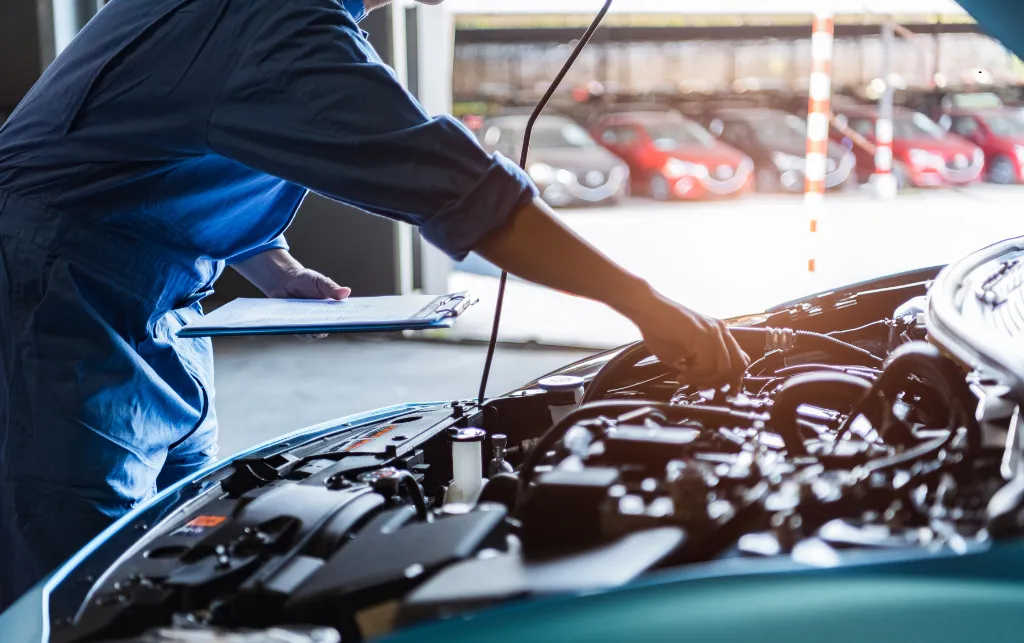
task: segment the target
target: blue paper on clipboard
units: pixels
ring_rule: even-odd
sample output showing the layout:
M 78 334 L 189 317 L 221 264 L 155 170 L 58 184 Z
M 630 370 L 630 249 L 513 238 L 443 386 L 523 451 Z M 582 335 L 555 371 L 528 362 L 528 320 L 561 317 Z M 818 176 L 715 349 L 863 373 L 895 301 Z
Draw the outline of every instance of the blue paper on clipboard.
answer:
M 325 300 L 258 299 L 243 298 L 237 299 L 213 311 L 199 320 L 189 324 L 178 333 L 178 337 L 194 337 L 236 335 L 347 333 L 422 330 L 451 327 L 462 313 L 475 302 L 466 291 L 441 296 L 423 295 L 350 298 L 341 301 Z

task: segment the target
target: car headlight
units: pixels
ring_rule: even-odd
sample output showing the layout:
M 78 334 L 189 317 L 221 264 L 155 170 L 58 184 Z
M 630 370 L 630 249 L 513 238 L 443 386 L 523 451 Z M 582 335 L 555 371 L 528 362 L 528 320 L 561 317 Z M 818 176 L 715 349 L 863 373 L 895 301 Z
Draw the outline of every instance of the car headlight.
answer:
M 772 160 L 780 172 L 794 170 L 803 171 L 805 167 L 805 158 L 779 152 L 772 152 Z
M 539 162 L 530 164 L 527 168 L 527 172 L 534 182 L 540 184 L 549 184 L 553 182 L 555 175 L 554 171 L 549 165 Z
M 975 148 L 973 155 L 973 161 L 975 165 L 979 164 L 984 162 L 984 151 L 980 148 Z M 1017 147 L 1015 146 L 1015 152 Z
M 565 184 L 569 184 L 573 182 L 576 178 L 574 174 L 570 171 L 565 169 L 558 169 L 554 175 L 556 180 L 560 183 Z
M 932 166 L 936 165 L 935 159 L 935 155 L 925 150 L 917 149 L 910 149 L 908 152 L 908 157 L 911 163 L 916 166 Z
M 1024 146 L 1018 145 L 1014 145 L 1014 151 L 1015 155 L 1019 162 L 1024 163 Z
M 692 163 L 681 160 L 677 158 L 669 158 L 664 165 L 664 172 L 669 176 L 674 178 L 688 175 L 696 177 L 700 179 L 707 179 L 711 174 L 705 165 Z

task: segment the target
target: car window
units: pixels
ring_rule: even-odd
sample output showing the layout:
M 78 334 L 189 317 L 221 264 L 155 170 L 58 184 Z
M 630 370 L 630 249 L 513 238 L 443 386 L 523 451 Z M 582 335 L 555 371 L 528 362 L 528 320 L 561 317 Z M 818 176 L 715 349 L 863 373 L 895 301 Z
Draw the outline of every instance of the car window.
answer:
M 754 134 L 763 144 L 771 148 L 780 148 L 794 146 L 804 146 L 807 136 L 806 122 L 800 117 L 789 114 L 782 115 L 772 114 L 758 120 L 755 126 Z
M 750 145 L 752 138 L 752 132 L 750 126 L 747 122 L 739 120 L 734 120 L 730 121 L 722 121 L 722 131 L 720 138 L 725 141 L 739 146 Z
M 874 136 L 875 130 L 875 124 L 873 120 L 862 118 L 856 118 L 854 119 L 850 119 L 849 126 L 852 130 L 865 137 L 870 137 Z
M 506 157 L 514 159 L 518 156 L 516 141 L 517 141 L 515 130 L 503 128 L 496 125 L 484 126 L 480 135 L 480 139 L 483 146 L 488 152 L 497 152 Z
M 961 136 L 970 137 L 974 135 L 978 129 L 978 124 L 973 117 L 953 117 L 951 128 L 953 132 Z
M 664 151 L 670 151 L 682 147 L 714 147 L 714 138 L 701 126 L 691 121 L 681 119 L 646 123 L 646 131 L 654 143 L 655 147 Z
M 993 114 L 984 116 L 983 119 L 988 127 L 994 135 L 1006 137 L 1015 136 L 1024 136 L 1024 119 L 1016 113 L 1007 113 L 1005 114 Z
M 602 140 L 609 145 L 620 145 L 625 146 L 634 144 L 638 137 L 634 129 L 627 126 L 614 126 L 606 129 L 602 134 Z
M 568 120 L 555 119 L 548 121 L 537 121 L 531 139 L 531 147 L 541 149 L 564 148 L 588 148 L 595 147 L 596 143 L 582 127 Z
M 918 140 L 927 139 L 940 140 L 946 137 L 947 133 L 936 123 L 923 114 L 914 113 L 910 115 L 900 115 L 893 119 L 893 132 L 894 138 L 908 140 Z

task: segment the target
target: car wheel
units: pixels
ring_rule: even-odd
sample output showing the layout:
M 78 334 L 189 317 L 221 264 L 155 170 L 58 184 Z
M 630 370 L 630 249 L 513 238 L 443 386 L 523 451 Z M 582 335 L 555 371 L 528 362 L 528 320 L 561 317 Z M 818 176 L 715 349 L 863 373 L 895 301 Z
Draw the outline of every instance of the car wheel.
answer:
M 903 190 L 911 187 L 909 179 L 909 174 L 907 168 L 901 163 L 897 162 L 892 165 L 892 173 L 896 178 L 897 186 L 897 190 Z
M 779 183 L 777 175 L 775 171 L 767 169 L 761 169 L 756 171 L 755 180 L 755 188 L 757 192 L 777 192 L 779 189 Z
M 1009 184 L 1016 183 L 1016 169 L 1014 163 L 1008 158 L 1004 156 L 999 156 L 993 160 L 988 169 L 988 179 L 990 182 L 1004 185 Z
M 656 175 L 649 181 L 648 192 L 652 199 L 659 201 L 668 201 L 671 196 L 671 190 L 667 179 L 660 175 Z

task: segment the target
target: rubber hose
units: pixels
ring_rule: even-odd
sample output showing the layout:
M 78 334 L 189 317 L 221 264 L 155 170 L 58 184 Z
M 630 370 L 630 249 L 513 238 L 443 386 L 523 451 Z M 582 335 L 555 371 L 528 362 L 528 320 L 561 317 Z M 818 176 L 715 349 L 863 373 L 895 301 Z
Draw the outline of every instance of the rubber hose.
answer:
M 585 390 L 582 404 L 588 404 L 599 400 L 612 388 L 614 383 L 638 362 L 652 355 L 650 351 L 641 340 L 626 347 L 606 363 L 598 372 Z M 829 336 L 807 331 L 791 331 L 796 339 L 817 343 L 846 352 L 858 362 L 871 366 L 878 366 L 882 364 L 882 360 L 868 351 L 849 343 Z M 769 332 L 769 328 L 729 327 L 730 332 L 748 353 L 753 351 L 754 342 L 760 340 L 760 346 L 764 346 L 764 338 Z M 750 365 L 759 364 L 759 360 Z M 762 360 L 773 352 L 769 352 Z
M 940 389 L 940 393 L 947 402 L 950 432 L 963 425 L 968 431 L 967 441 L 969 450 L 975 451 L 981 447 L 981 437 L 977 422 L 970 410 L 972 394 L 961 370 L 954 362 L 941 354 L 937 348 L 925 342 L 918 341 L 902 345 L 892 352 L 886 361 L 884 370 L 872 387 L 872 391 L 850 414 L 839 430 L 838 438 L 848 431 L 851 423 L 859 415 L 879 410 L 870 406 L 879 404 L 879 399 L 890 400 L 893 394 L 898 393 L 903 382 L 910 376 L 916 376 L 932 386 Z M 877 425 L 877 417 L 872 421 Z
M 854 408 L 872 391 L 872 385 L 863 379 L 849 374 L 833 372 L 820 372 L 797 375 L 788 379 L 776 394 L 770 414 L 769 428 L 781 435 L 790 453 L 797 455 L 806 455 L 806 449 L 797 427 L 797 410 L 800 405 L 807 404 L 834 409 L 835 405 L 842 404 Z M 851 403 L 851 396 L 855 397 Z
M 796 330 L 791 332 L 794 338 L 794 347 L 799 344 L 819 344 L 822 348 L 827 347 L 845 352 L 851 357 L 870 366 L 880 366 L 884 361 L 869 351 L 834 337 L 814 332 Z M 751 337 L 755 334 L 766 335 L 774 329 L 752 328 L 738 327 L 740 328 L 730 328 L 730 332 L 739 340 L 743 336 Z

